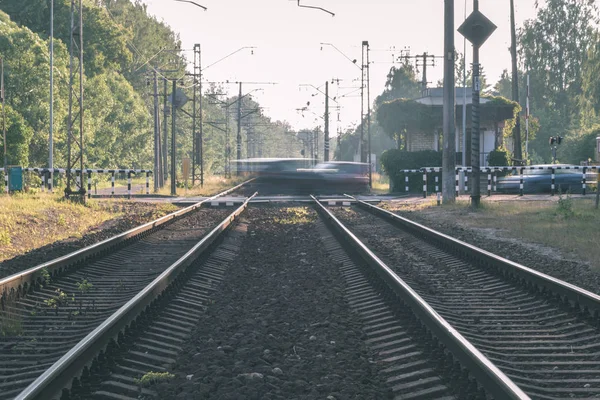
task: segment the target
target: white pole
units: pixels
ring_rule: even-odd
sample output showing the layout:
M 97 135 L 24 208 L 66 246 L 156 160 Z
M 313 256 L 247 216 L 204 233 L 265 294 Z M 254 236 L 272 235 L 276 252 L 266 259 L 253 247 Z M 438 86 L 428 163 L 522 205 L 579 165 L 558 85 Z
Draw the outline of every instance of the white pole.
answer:
M 54 0 L 51 0 L 50 3 L 50 94 L 49 117 L 50 118 L 49 125 L 49 156 L 48 167 L 50 171 L 50 187 L 49 185 L 50 192 L 52 192 L 53 172 L 53 104 L 53 61 L 54 51 L 53 47 L 54 13 Z

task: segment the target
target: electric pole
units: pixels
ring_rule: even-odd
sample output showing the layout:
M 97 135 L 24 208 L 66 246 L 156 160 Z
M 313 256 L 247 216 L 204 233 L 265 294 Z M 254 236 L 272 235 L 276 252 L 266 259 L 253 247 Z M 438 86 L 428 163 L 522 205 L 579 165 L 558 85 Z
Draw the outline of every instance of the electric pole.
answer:
M 415 65 L 417 68 L 422 67 L 422 78 L 421 82 L 423 94 L 427 88 L 428 83 L 427 78 L 427 66 L 435 67 L 435 58 L 444 58 L 440 56 L 431 55 L 426 52 L 422 53 L 424 54 L 412 56 L 408 55 L 403 55 L 399 57 L 407 60 L 411 58 L 415 58 Z
M 0 98 L 2 105 L 3 134 L 3 144 L 4 160 L 3 164 L 4 168 L 4 174 L 8 174 L 7 167 L 7 145 L 6 126 L 5 105 L 4 70 L 4 66 L 3 57 L 0 57 Z
M 71 0 L 71 7 L 70 51 L 70 56 L 69 73 L 70 71 L 69 84 L 70 90 L 69 94 L 68 123 L 67 146 L 67 185 L 65 189 L 65 197 L 69 198 L 75 193 L 70 186 L 74 183 L 73 174 L 79 162 L 78 200 L 85 203 L 85 191 L 83 181 L 83 152 L 84 146 L 83 137 L 84 119 L 83 96 L 84 92 L 83 77 L 84 73 L 83 68 L 83 11 L 82 0 L 79 0 L 77 8 L 75 4 L 76 0 Z M 75 137 L 76 134 L 75 129 L 77 122 L 79 122 L 79 136 L 78 141 Z M 75 81 L 77 74 L 79 83 L 78 94 Z M 77 101 L 76 105 L 78 109 L 74 111 L 75 105 L 73 98 L 76 97 Z M 74 150 L 75 145 L 79 148 Z
M 159 121 L 158 88 L 157 74 L 156 70 L 153 71 L 154 111 L 154 192 L 156 193 L 159 188 L 159 182 L 161 173 L 160 170 L 160 144 Z
M 325 86 L 325 103 L 324 126 L 324 160 L 325 162 L 329 161 L 329 83 L 330 82 L 326 81 Z
M 49 52 L 50 56 L 50 93 L 49 116 L 49 154 L 48 167 L 50 171 L 49 173 L 48 188 L 50 192 L 52 192 L 53 180 L 53 114 L 53 76 L 54 54 L 54 45 L 53 41 L 54 33 L 54 0 L 50 0 L 50 48 Z
M 510 12 L 511 34 L 511 47 L 512 69 L 512 100 L 519 103 L 519 84 L 518 77 L 516 39 L 515 14 L 514 7 L 514 0 L 510 0 Z M 516 121 L 513 133 L 514 145 L 514 158 L 520 161 L 523 160 L 522 153 L 521 128 L 520 119 L 520 115 L 517 115 Z
M 199 166 L 199 175 L 200 185 L 203 186 L 204 179 L 203 156 L 203 124 L 202 101 L 202 79 L 201 56 L 201 48 L 200 44 L 195 44 L 194 48 L 193 97 L 193 113 L 192 117 L 193 123 L 193 146 L 192 169 L 192 185 L 196 180 L 197 177 L 196 170 Z
M 367 83 L 367 125 L 368 147 L 368 152 L 369 174 L 369 188 L 372 188 L 372 166 L 371 135 L 371 114 L 370 91 L 370 80 L 369 45 L 366 41 L 362 44 L 367 46 L 366 51 L 367 62 L 366 66 L 367 72 L 366 71 Z
M 363 40 L 363 44 L 361 58 L 361 109 L 360 132 L 360 142 L 359 146 L 360 156 L 360 162 L 366 162 L 366 153 L 364 137 L 364 124 L 365 120 L 364 111 L 364 90 L 365 74 L 365 70 L 364 63 L 365 65 L 364 42 Z
M 171 195 L 174 196 L 176 195 L 176 92 L 177 88 L 176 85 L 177 81 L 173 78 L 172 85 L 172 99 L 171 118 L 172 122 L 171 143 Z
M 455 202 L 455 169 L 456 165 L 455 130 L 455 102 L 454 69 L 455 54 L 454 43 L 454 0 L 444 0 L 444 83 L 443 92 L 444 96 L 443 105 L 443 142 L 442 187 L 443 202 L 446 204 Z
M 163 178 L 164 180 L 168 179 L 169 175 L 168 170 L 168 112 L 169 114 L 167 94 L 168 90 L 168 82 L 167 78 L 163 78 L 163 93 L 164 97 L 163 102 L 163 148 Z
M 241 160 L 241 149 L 242 145 L 241 140 L 242 142 L 241 133 L 241 113 L 242 91 L 242 82 L 239 82 L 238 108 L 237 113 L 237 135 L 236 139 L 237 151 L 237 161 Z M 238 164 L 237 175 L 239 175 L 239 166 Z

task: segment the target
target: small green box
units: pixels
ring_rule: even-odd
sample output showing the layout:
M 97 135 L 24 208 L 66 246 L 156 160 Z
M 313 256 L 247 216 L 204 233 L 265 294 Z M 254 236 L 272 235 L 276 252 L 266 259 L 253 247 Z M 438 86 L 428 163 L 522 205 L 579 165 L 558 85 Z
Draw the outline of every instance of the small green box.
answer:
M 22 191 L 23 187 L 23 171 L 21 166 L 8 166 L 9 189 L 10 192 L 18 191 Z

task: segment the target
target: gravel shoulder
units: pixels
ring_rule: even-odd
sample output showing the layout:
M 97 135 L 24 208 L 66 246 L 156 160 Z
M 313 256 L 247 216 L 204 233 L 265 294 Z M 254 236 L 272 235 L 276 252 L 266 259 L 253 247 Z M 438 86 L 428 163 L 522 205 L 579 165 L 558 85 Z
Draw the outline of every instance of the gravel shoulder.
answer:
M 480 216 L 475 212 L 466 207 L 457 208 L 435 207 L 420 207 L 418 201 L 408 205 L 401 202 L 384 202 L 379 206 L 409 219 L 503 257 L 596 293 L 600 293 L 600 273 L 593 264 L 585 260 L 576 253 L 562 251 L 557 247 L 552 247 L 519 237 L 513 232 L 497 228 L 492 221 L 484 228 L 477 220 Z
M 360 321 L 345 302 L 342 276 L 329 260 L 316 228 L 317 214 L 310 208 L 257 207 L 249 209 L 243 220 L 248 224 L 247 234 L 236 260 L 226 273 L 226 279 L 201 318 L 174 371 L 176 378 L 157 387 L 161 398 L 237 399 L 385 399 L 389 396 L 366 347 Z

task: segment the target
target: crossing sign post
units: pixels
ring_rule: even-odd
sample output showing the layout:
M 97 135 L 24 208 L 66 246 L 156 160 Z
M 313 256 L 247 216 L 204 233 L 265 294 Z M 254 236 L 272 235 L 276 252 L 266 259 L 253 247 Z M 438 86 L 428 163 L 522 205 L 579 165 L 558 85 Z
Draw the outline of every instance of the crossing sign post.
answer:
M 480 118 L 479 114 L 480 94 L 480 78 L 479 49 L 497 28 L 492 22 L 479 11 L 478 6 L 478 0 L 473 0 L 473 13 L 465 20 L 458 30 L 463 36 L 473 44 L 473 74 L 472 110 L 471 147 L 471 159 L 472 177 L 474 182 L 479 182 L 480 170 Z M 480 189 L 478 184 L 472 185 L 471 204 L 475 209 L 480 205 Z

